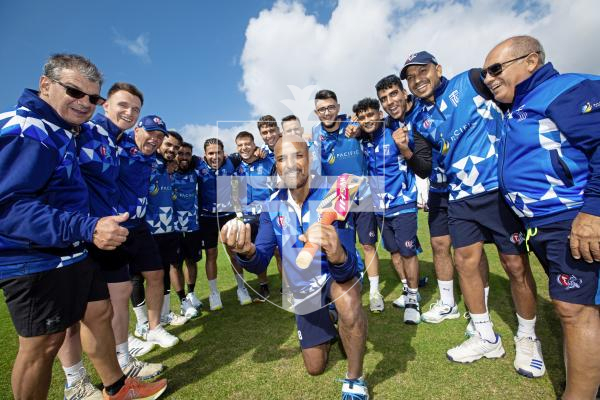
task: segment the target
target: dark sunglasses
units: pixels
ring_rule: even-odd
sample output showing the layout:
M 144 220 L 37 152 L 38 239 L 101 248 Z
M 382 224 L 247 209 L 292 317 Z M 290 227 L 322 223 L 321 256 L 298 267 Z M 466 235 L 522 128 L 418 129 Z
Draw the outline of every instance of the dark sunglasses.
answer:
M 96 105 L 102 105 L 106 100 L 102 96 L 98 95 L 91 95 L 84 92 L 78 89 L 68 86 L 61 82 L 57 80 L 50 78 L 53 81 L 57 83 L 62 86 L 65 90 L 67 95 L 73 98 L 78 99 L 85 98 L 83 97 L 88 96 L 90 103 Z
M 495 63 L 491 65 L 486 68 L 482 69 L 481 74 L 481 78 L 484 79 L 486 78 L 488 74 L 492 77 L 496 77 L 501 74 L 504 70 L 504 65 L 509 64 L 513 62 L 527 57 L 531 54 L 538 54 L 538 52 L 533 52 L 535 53 L 531 53 L 500 63 Z

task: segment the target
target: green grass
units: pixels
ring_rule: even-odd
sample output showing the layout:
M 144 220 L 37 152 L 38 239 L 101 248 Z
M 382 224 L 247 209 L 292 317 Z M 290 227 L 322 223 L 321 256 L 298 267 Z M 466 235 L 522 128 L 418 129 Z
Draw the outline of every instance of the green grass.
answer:
M 466 319 L 447 321 L 439 325 L 424 324 L 409 326 L 402 322 L 403 312 L 392 307 L 390 302 L 401 294 L 401 286 L 391 266 L 389 254 L 381 249 L 380 286 L 386 302 L 386 310 L 381 314 L 368 313 L 368 283 L 363 293 L 363 303 L 368 314 L 369 331 L 364 368 L 372 398 L 377 399 L 555 399 L 564 384 L 560 325 L 549 301 L 546 277 L 538 262 L 532 257 L 532 266 L 538 289 L 538 311 L 537 334 L 541 339 L 548 372 L 543 378 L 532 380 L 519 376 L 513 369 L 514 349 L 512 337 L 516 330 L 516 321 L 507 278 L 500 265 L 495 249 L 490 246 L 486 248 L 490 263 L 490 307 L 495 328 L 502 336 L 507 355 L 499 360 L 481 360 L 472 364 L 462 365 L 449 362 L 445 357 L 446 350 L 462 342 Z M 234 279 L 222 248 L 219 257 L 219 281 L 224 309 L 216 312 L 206 312 L 186 325 L 168 329 L 183 340 L 175 348 L 155 350 L 142 358 L 148 361 L 165 363 L 167 369 L 163 376 L 169 379 L 169 388 L 164 398 L 175 399 L 336 399 L 340 397 L 340 384 L 334 380 L 345 376 L 346 363 L 337 347 L 332 348 L 327 370 L 320 377 L 312 377 L 305 373 L 297 339 L 293 315 L 267 303 L 241 307 L 237 302 Z M 0 361 L 0 398 L 10 398 L 10 373 L 18 346 L 17 338 L 3 301 L 0 306 L 0 332 L 4 345 Z M 430 277 L 430 284 L 421 290 L 424 311 L 436 299 L 437 293 L 425 215 L 420 215 L 420 238 L 425 251 L 419 258 L 422 274 Z M 62 398 L 64 378 L 60 365 L 56 361 L 49 398 Z M 279 277 L 273 264 L 269 269 L 273 301 L 279 302 Z M 202 267 L 196 291 L 207 307 L 208 288 Z M 249 282 L 254 288 L 258 284 L 253 275 Z M 464 312 L 464 304 L 459 296 L 459 309 Z M 99 383 L 97 376 L 93 374 L 94 383 Z M 178 304 L 173 295 L 172 304 Z

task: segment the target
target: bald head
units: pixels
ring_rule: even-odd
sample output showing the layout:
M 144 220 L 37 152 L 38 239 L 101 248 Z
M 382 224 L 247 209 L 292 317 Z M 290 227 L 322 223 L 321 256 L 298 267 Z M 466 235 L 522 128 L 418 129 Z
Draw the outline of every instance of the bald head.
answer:
M 285 136 L 279 138 L 274 147 L 277 174 L 281 177 L 285 187 L 292 189 L 304 188 L 309 180 L 310 157 L 307 143 L 303 138 L 293 135 Z
M 520 83 L 526 80 L 537 70 L 542 67 L 545 61 L 545 54 L 541 43 L 536 39 L 530 36 L 523 35 L 511 37 L 501 42 L 490 51 L 485 60 L 484 67 L 484 82 L 492 92 L 496 100 L 502 103 L 509 104 L 513 102 L 515 93 L 515 87 Z

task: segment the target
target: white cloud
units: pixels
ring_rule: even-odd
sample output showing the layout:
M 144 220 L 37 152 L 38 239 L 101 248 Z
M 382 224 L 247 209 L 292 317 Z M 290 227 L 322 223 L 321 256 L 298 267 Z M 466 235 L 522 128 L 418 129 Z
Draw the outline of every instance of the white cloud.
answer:
M 600 73 L 600 52 L 595 51 L 595 38 L 600 37 L 600 25 L 596 22 L 600 11 L 600 3 L 593 0 L 543 0 L 524 3 L 514 0 L 485 0 L 462 3 L 433 0 L 425 3 L 403 0 L 374 1 L 364 0 L 340 0 L 326 25 L 319 23 L 300 3 L 280 1 L 250 20 L 246 32 L 246 41 L 240 62 L 244 72 L 240 86 L 255 115 L 271 114 L 279 119 L 290 112 L 290 108 L 281 101 L 290 98 L 290 85 L 304 88 L 310 85 L 335 90 L 344 111 L 349 112 L 353 103 L 366 96 L 375 96 L 374 84 L 383 76 L 398 72 L 407 56 L 415 51 L 427 50 L 433 53 L 444 67 L 444 74 L 449 77 L 472 67 L 481 66 L 488 51 L 501 40 L 516 34 L 529 34 L 539 38 L 545 47 L 548 59 L 561 71 Z
M 145 33 L 140 34 L 137 38 L 133 39 L 128 39 L 119 34 L 117 30 L 113 28 L 114 38 L 114 43 L 121 47 L 126 51 L 133 55 L 139 57 L 143 61 L 147 63 L 151 61 L 149 53 L 149 34 Z

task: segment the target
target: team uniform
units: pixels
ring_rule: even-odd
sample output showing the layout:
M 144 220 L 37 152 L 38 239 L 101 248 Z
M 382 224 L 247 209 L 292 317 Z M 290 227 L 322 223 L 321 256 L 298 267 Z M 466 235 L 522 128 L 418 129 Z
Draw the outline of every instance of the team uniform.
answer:
M 360 270 L 355 249 L 355 231 L 348 222 L 334 221 L 343 248 L 347 255 L 347 261 L 342 265 L 332 267 L 320 250 L 316 253 L 313 261 L 307 269 L 303 270 L 296 267 L 296 258 L 303 245 L 298 239 L 299 235 L 319 220 L 319 214 L 315 209 L 328 192 L 328 187 L 325 179 L 311 181 L 311 190 L 300 208 L 293 200 L 287 189 L 279 190 L 272 195 L 268 204 L 268 209 L 261 213 L 258 235 L 255 242 L 256 254 L 250 259 L 238 258 L 240 265 L 252 273 L 258 274 L 265 271 L 277 246 L 283 261 L 284 287 L 284 298 L 289 298 L 288 306 L 295 312 L 299 338 L 302 348 L 309 348 L 329 341 L 337 336 L 335 327 L 329 316 L 327 305 L 331 300 L 329 290 L 332 281 L 345 282 L 355 277 L 360 278 Z
M 501 136 L 502 113 L 492 100 L 486 99 L 486 94 L 479 79 L 478 70 L 471 70 L 460 74 L 450 80 L 443 77 L 435 93 L 435 104 L 425 103 L 415 118 L 415 126 L 418 132 L 426 138 L 441 155 L 437 173 L 443 168 L 448 184 L 448 225 L 453 247 L 459 248 L 483 241 L 493 241 L 503 254 L 524 254 L 524 238 L 522 225 L 502 200 L 498 188 L 497 165 L 497 142 Z
M 578 74 L 559 74 L 549 62 L 516 87 L 514 102 L 504 124 L 504 135 L 500 143 L 499 158 L 500 186 L 506 200 L 528 229 L 529 245 L 540 261 L 549 276 L 550 295 L 554 299 L 570 303 L 596 305 L 600 304 L 599 274 L 600 262 L 590 264 L 572 257 L 568 240 L 573 220 L 579 212 L 600 216 L 600 137 L 597 133 L 597 128 L 600 124 L 600 76 Z
M 61 332 L 83 318 L 87 302 L 108 299 L 108 290 L 105 282 L 100 278 L 96 264 L 88 258 L 84 242 L 92 242 L 93 234 L 98 218 L 89 216 L 89 204 L 88 191 L 77 161 L 74 135 L 81 127 L 74 127 L 62 119 L 35 91 L 26 89 L 21 96 L 15 109 L 0 114 L 0 169 L 4 174 L 0 183 L 0 282 L 17 333 L 25 338 Z
M 199 261 L 202 257 L 202 241 L 198 221 L 198 178 L 195 170 L 191 169 L 187 171 L 177 171 L 172 175 L 173 205 L 173 211 L 175 218 L 175 230 L 180 233 L 180 238 L 179 255 L 177 264 L 181 264 L 186 259 L 191 260 L 195 263 Z

